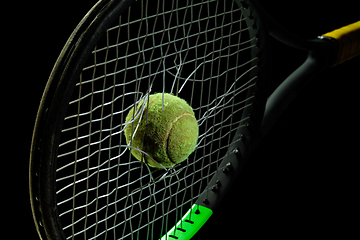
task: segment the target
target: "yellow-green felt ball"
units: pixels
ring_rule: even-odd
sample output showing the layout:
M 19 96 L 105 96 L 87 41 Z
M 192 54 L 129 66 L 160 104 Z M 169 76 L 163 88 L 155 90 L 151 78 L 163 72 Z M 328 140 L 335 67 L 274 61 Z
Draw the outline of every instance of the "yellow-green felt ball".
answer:
M 130 150 L 133 156 L 140 161 L 142 160 L 150 166 L 156 168 L 168 168 L 187 159 L 190 154 L 195 150 L 199 133 L 197 121 L 194 115 L 193 109 L 188 104 L 185 100 L 173 95 L 164 93 L 164 109 L 162 109 L 162 93 L 149 95 L 149 100 L 146 104 L 141 118 L 141 110 L 143 103 L 142 101 L 138 104 L 135 113 L 134 110 L 135 107 L 130 110 L 126 118 L 127 125 L 124 131 L 126 139 L 127 145 L 132 146 Z M 151 158 L 137 150 L 135 149 L 139 149 L 147 153 Z M 131 135 L 133 135 L 133 139 L 131 143 Z M 141 120 L 139 124 L 140 117 Z M 161 167 L 158 163 L 162 165 Z

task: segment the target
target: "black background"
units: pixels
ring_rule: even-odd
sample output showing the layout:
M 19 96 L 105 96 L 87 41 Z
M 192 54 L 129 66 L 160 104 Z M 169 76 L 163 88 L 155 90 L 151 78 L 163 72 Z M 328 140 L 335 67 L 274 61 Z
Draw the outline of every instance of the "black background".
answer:
M 358 201 L 357 162 L 359 158 L 357 154 L 359 129 L 358 124 L 358 83 L 360 79 L 360 57 L 331 69 L 316 77 L 312 82 L 299 96 L 272 130 L 243 171 L 231 194 L 200 232 L 212 238 L 254 238 L 261 236 L 286 238 L 315 236 L 320 237 L 328 237 L 338 233 L 341 237 L 355 229 L 355 206 Z M 28 190 L 28 165 L 32 133 L 38 106 L 46 83 L 55 62 L 64 44 L 77 24 L 96 1 L 92 0 L 74 1 L 64 0 L 62 1 L 17 1 L 16 6 L 4 7 L 4 13 L 9 10 L 4 30 L 2 51 L 7 60 L 2 67 L 3 90 L 2 99 L 5 139 L 3 150 L 3 174 L 2 178 L 6 228 L 16 239 L 38 239 L 32 218 Z M 311 38 L 360 19 L 360 15 L 353 1 L 342 1 L 334 3 L 327 1 L 268 1 L 259 1 L 270 14 L 290 31 L 305 38 Z M 291 49 L 273 40 L 272 45 L 274 56 L 272 79 L 283 79 L 297 67 L 306 57 L 306 53 Z M 193 239 L 203 239 L 200 234 Z

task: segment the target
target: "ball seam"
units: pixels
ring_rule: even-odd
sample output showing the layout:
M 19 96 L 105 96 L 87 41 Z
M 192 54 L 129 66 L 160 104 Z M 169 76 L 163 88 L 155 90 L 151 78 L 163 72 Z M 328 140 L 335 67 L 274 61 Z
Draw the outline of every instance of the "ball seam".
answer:
M 167 149 L 168 143 L 168 138 L 170 134 L 174 124 L 181 118 L 187 115 L 195 118 L 193 114 L 185 112 L 185 113 L 182 114 L 174 119 L 173 123 L 172 121 L 166 133 L 164 140 L 164 150 L 170 162 L 174 163 L 175 164 L 177 163 L 171 160 L 173 159 L 170 159 Z

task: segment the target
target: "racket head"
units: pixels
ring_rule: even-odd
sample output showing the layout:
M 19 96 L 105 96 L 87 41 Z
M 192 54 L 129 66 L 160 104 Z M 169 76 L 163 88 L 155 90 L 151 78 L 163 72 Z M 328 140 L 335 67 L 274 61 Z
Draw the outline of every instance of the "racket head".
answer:
M 30 161 L 30 198 L 35 224 L 41 239 L 65 239 L 69 236 L 65 232 L 58 205 L 60 201 L 58 196 L 59 188 L 56 183 L 58 179 L 57 170 L 59 166 L 58 159 L 60 153 L 59 146 L 64 143 L 62 133 L 66 125 L 65 120 L 69 115 L 69 103 L 74 101 L 74 96 L 79 94 L 77 86 L 89 60 L 94 57 L 95 48 L 107 34 L 113 23 L 119 24 L 119 16 L 126 16 L 130 5 L 132 9 L 131 13 L 143 10 L 148 1 L 136 1 L 125 0 L 121 1 L 99 1 L 89 12 L 79 24 L 70 37 L 59 57 L 54 67 L 43 95 L 40 105 L 34 129 Z M 261 121 L 267 96 L 266 92 L 269 74 L 268 51 L 268 37 L 261 21 L 255 10 L 251 8 L 251 3 L 244 0 L 241 12 L 241 22 L 250 27 L 251 31 L 244 31 L 248 39 L 254 39 L 248 54 L 253 60 L 249 66 L 255 70 L 249 73 L 248 79 L 256 78 L 252 87 L 246 90 L 247 99 L 242 105 L 249 106 L 237 112 L 238 119 L 237 124 L 245 127 L 235 127 L 230 131 L 231 137 L 230 142 L 235 140 L 231 150 L 238 147 L 243 159 L 247 159 Z M 196 197 L 187 200 L 189 206 L 196 201 L 198 195 L 204 190 L 206 185 L 210 183 L 210 174 L 204 181 L 202 188 L 197 190 Z M 196 97 L 197 93 L 192 90 L 192 94 L 189 101 L 195 109 Z M 190 167 L 182 167 L 185 172 L 195 171 L 195 164 Z M 225 160 L 220 155 L 221 160 L 215 164 L 218 168 Z M 227 154 L 228 143 L 221 153 L 223 155 Z M 214 151 L 213 157 L 219 157 L 220 151 Z M 210 208 L 214 208 L 220 201 L 216 200 Z M 202 1 L 217 5 L 215 1 Z M 146 171 L 146 166 L 142 165 L 141 171 Z M 177 216 L 172 225 L 182 217 Z M 183 209 L 179 214 L 187 212 L 188 209 Z M 216 147 L 220 149 L 222 144 L 217 143 Z M 172 228 L 170 222 L 166 229 Z M 153 84 L 153 91 L 157 87 Z M 233 1 L 227 1 L 230 5 Z M 140 3 L 142 7 L 135 5 Z M 212 121 L 209 125 L 216 123 Z M 166 73 L 165 69 L 161 74 Z M 191 83 L 196 83 L 196 79 Z

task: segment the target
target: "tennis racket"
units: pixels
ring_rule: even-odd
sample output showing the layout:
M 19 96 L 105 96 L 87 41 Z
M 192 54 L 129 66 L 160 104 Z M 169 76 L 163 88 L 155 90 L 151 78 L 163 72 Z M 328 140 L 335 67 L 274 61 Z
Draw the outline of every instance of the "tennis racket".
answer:
M 33 134 L 29 169 L 31 206 L 36 228 L 41 239 L 191 239 L 212 215 L 256 147 L 299 91 L 310 79 L 323 70 L 348 60 L 360 54 L 360 21 L 311 40 L 303 40 L 286 31 L 267 14 L 255 0 L 104 0 L 96 3 L 77 26 L 65 45 L 51 73 L 40 104 Z M 133 158 L 124 137 L 125 117 L 131 108 L 155 92 L 167 92 L 185 99 L 193 109 L 199 125 L 199 139 L 195 150 L 185 161 L 170 168 L 154 169 Z M 273 91 L 269 92 L 270 54 L 269 37 L 275 38 L 289 46 L 309 51 L 308 59 Z

